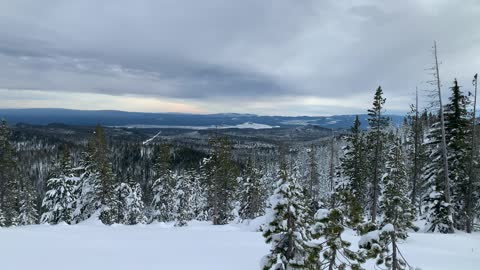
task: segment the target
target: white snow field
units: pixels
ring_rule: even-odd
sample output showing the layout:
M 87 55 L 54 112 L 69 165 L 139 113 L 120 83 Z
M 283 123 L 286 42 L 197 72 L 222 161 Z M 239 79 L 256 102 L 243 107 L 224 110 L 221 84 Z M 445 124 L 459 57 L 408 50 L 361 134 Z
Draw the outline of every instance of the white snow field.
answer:
M 108 227 L 96 222 L 88 222 L 75 226 L 62 225 L 40 225 L 0 229 L 0 269 L 11 270 L 65 270 L 154 270 L 252 270 L 259 269 L 259 262 L 262 256 L 268 252 L 268 248 L 259 232 L 255 232 L 249 226 L 237 225 L 214 226 L 206 223 L 192 222 L 188 227 L 176 228 L 169 224 L 157 224 L 132 226 L 116 225 Z M 411 264 L 424 270 L 480 270 L 480 233 L 470 235 L 462 233 L 451 235 L 411 233 L 409 239 L 401 245 L 403 254 Z M 346 238 L 356 245 L 359 238 L 348 232 Z M 373 264 L 369 263 L 365 269 L 374 269 Z

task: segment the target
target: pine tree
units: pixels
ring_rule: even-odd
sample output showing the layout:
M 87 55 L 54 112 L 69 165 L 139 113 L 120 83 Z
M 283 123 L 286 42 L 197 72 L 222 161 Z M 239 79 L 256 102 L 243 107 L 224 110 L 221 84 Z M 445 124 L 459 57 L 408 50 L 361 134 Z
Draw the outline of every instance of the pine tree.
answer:
M 427 192 L 427 185 L 423 176 L 425 173 L 425 169 L 429 160 L 429 148 L 426 142 L 429 132 L 429 128 L 433 125 L 434 120 L 430 118 L 430 117 L 425 108 L 420 118 L 420 124 L 422 127 L 422 131 L 421 140 L 418 147 L 418 164 L 417 164 L 419 172 L 418 176 L 417 191 L 417 203 L 412 205 L 416 206 L 417 211 L 420 216 L 424 216 L 423 210 L 424 208 L 424 202 L 423 198 Z M 411 152 L 410 150 L 409 157 L 411 157 Z
M 259 169 L 255 168 L 255 164 L 250 158 L 246 165 L 243 179 L 244 179 L 240 186 L 240 208 L 239 212 L 240 218 L 244 220 L 249 219 L 253 219 L 263 214 L 264 207 L 263 190 L 261 179 L 262 176 Z
M 307 189 L 305 195 L 307 202 L 308 208 L 309 206 L 311 212 L 313 216 L 319 208 L 320 182 L 320 177 L 317 159 L 317 151 L 316 146 L 312 144 L 307 150 L 308 154 L 308 161 Z
M 5 217 L 2 210 L 0 208 L 0 227 L 2 227 L 6 226 L 5 223 L 6 222 Z
M 209 171 L 207 180 L 208 184 L 208 199 L 211 212 L 211 217 L 214 225 L 220 225 L 227 224 L 231 216 L 231 211 L 233 210 L 232 201 L 234 197 L 237 183 L 236 179 L 238 175 L 236 164 L 232 161 L 231 150 L 232 147 L 228 138 L 226 137 L 217 137 L 210 141 L 213 151 L 212 156 L 212 160 L 208 167 Z
M 43 200 L 42 205 L 45 211 L 41 217 L 41 223 L 57 224 L 63 222 L 70 224 L 72 221 L 72 215 L 73 205 L 75 201 L 75 196 L 74 191 L 77 178 L 73 175 L 72 170 L 70 153 L 67 147 L 65 147 L 61 156 L 60 169 L 54 177 L 50 178 L 47 182 L 47 191 Z
M 153 199 L 152 203 L 153 215 L 153 219 L 162 222 L 166 222 L 174 220 L 174 208 L 175 184 L 174 174 L 171 169 L 170 158 L 170 147 L 167 145 L 161 145 L 159 153 L 155 167 L 157 178 L 154 183 L 152 188 L 153 192 Z
M 441 127 L 440 122 L 436 122 L 432 126 L 427 135 L 425 143 L 427 150 L 429 162 L 425 166 L 423 170 L 424 172 L 421 178 L 425 192 L 422 198 L 423 202 L 423 212 L 426 222 L 426 230 L 429 232 L 453 233 L 453 218 L 449 209 L 451 206 L 447 201 L 444 192 L 445 191 L 444 184 L 444 169 L 443 151 L 441 145 Z
M 115 222 L 119 224 L 126 224 L 128 220 L 126 212 L 127 212 L 127 199 L 131 193 L 132 191 L 131 187 L 128 183 L 122 182 L 117 185 L 118 186 L 115 188 L 115 192 L 116 196 L 115 203 L 117 216 Z
M 0 203 L 0 209 L 3 213 L 5 226 L 14 226 L 18 224 L 18 220 L 20 204 L 19 200 L 20 192 L 20 180 L 17 163 L 15 157 L 15 151 L 10 139 L 10 131 L 5 120 L 3 120 L 0 129 Z
M 410 193 L 412 205 L 421 211 L 421 200 L 418 199 L 422 193 L 421 180 L 420 180 L 426 160 L 426 149 L 423 141 L 425 130 L 424 125 L 426 125 L 424 117 L 426 117 L 426 111 L 423 116 L 420 115 L 418 101 L 418 90 L 416 93 L 416 104 L 411 106 L 411 110 L 408 116 L 408 127 L 409 127 L 407 135 L 407 147 L 406 149 L 409 162 L 408 165 L 408 174 L 411 181 L 411 193 Z
M 74 193 L 77 200 L 75 203 L 75 209 L 73 215 L 73 219 L 76 224 L 89 218 L 97 212 L 97 210 L 101 208 L 101 202 L 99 198 L 99 193 L 100 185 L 99 176 L 95 166 L 94 153 L 94 145 L 90 142 L 88 145 L 88 149 L 83 155 L 81 163 L 82 172 Z
M 177 175 L 176 178 L 177 179 L 176 183 L 177 183 L 175 191 L 176 194 L 175 199 L 175 219 L 176 221 L 175 226 L 187 226 L 187 221 L 191 219 L 193 215 L 192 206 L 192 188 L 191 177 L 188 175 Z
M 396 233 L 394 226 L 391 224 L 387 224 L 377 230 L 374 224 L 369 229 L 368 226 L 361 228 L 363 229 L 368 228 L 368 230 L 362 232 L 363 234 L 359 242 L 360 251 L 359 252 L 368 259 L 376 259 L 376 266 L 385 266 L 385 269 L 394 270 L 402 270 L 407 269 L 408 264 L 399 251 Z M 377 267 L 383 269 L 383 268 Z
M 301 187 L 298 185 L 297 180 L 288 175 L 287 169 L 284 163 L 279 173 L 279 179 L 274 193 L 270 199 L 270 210 L 267 216 L 267 224 L 263 231 L 264 236 L 267 244 L 271 244 L 270 254 L 266 255 L 262 260 L 262 269 L 267 270 L 272 270 L 281 269 L 285 270 L 294 269 L 305 269 L 307 266 L 307 248 L 306 243 L 309 239 L 306 221 L 308 213 L 306 207 L 303 202 Z
M 470 100 L 463 93 L 458 85 L 457 80 L 454 80 L 454 84 L 451 89 L 452 93 L 448 103 L 445 108 L 446 135 L 448 150 L 448 160 L 450 168 L 449 173 L 449 179 L 453 182 L 452 195 L 453 216 L 456 229 L 464 230 L 467 222 L 466 217 L 466 205 L 468 190 L 472 188 L 469 184 L 469 172 L 468 167 L 470 155 L 470 147 L 469 143 L 470 133 L 470 116 L 467 111 L 467 106 Z
M 400 140 L 397 138 L 390 148 L 386 161 L 386 173 L 382 176 L 383 189 L 383 193 L 380 200 L 380 207 L 382 214 L 382 225 L 392 224 L 394 227 L 396 237 L 402 239 L 406 239 L 408 229 L 417 229 L 413 224 L 415 217 L 415 211 L 408 196 L 408 181 L 405 163 L 405 158 Z
M 6 191 L 5 190 L 5 184 L 7 180 L 12 173 L 11 148 L 9 141 L 10 137 L 10 132 L 7 126 L 7 123 L 5 119 L 3 119 L 0 128 L 0 207 L 3 203 Z M 1 209 L 3 210 L 3 206 Z
M 360 265 L 366 261 L 362 253 L 354 251 L 350 249 L 351 243 L 342 238 L 342 234 L 347 226 L 346 213 L 340 208 L 334 208 L 330 210 L 319 209 L 315 215 L 315 223 L 311 228 L 311 232 L 313 240 L 308 243 L 311 253 L 309 257 L 310 264 L 314 266 L 312 269 L 326 269 L 330 270 L 339 269 L 347 269 L 358 270 L 363 269 Z
M 98 170 L 98 174 L 100 183 L 100 189 L 98 190 L 101 203 L 102 206 L 100 210 L 100 214 L 99 218 L 104 224 L 109 225 L 113 224 L 117 215 L 115 211 L 114 178 L 114 175 L 112 171 L 112 165 L 109 160 L 108 153 L 108 148 L 104 131 L 104 129 L 98 124 L 95 130 L 95 135 L 94 140 L 96 152 L 95 151 L 96 165 Z
M 380 201 L 380 208 L 382 215 L 381 229 L 368 232 L 362 238 L 360 247 L 366 251 L 370 258 L 377 258 L 377 265 L 384 265 L 387 269 L 398 270 L 406 269 L 407 265 L 404 259 L 400 257 L 398 245 L 398 239 L 406 239 L 408 236 L 408 229 L 418 230 L 413 224 L 415 217 L 415 213 L 414 208 L 411 204 L 411 200 L 408 196 L 408 183 L 407 174 L 404 161 L 405 160 L 400 139 L 396 138 L 390 149 L 386 161 L 386 173 L 383 175 L 382 180 L 384 189 Z
M 208 220 L 208 204 L 206 188 L 206 179 L 204 167 L 204 161 L 202 161 L 200 165 L 200 174 L 194 170 L 189 170 L 187 173 L 192 180 L 192 197 L 191 199 L 193 207 L 193 218 L 200 221 L 204 221 Z
M 351 187 L 351 183 L 344 178 L 340 177 L 335 177 L 335 188 L 331 196 L 329 205 L 331 205 L 332 209 L 341 208 L 344 216 L 346 226 L 350 228 L 354 228 L 363 221 L 363 209 L 359 203 L 354 191 Z
M 125 209 L 125 215 L 124 213 L 125 220 L 125 224 L 129 225 L 133 225 L 141 223 L 146 223 L 146 218 L 144 212 L 144 204 L 142 200 L 142 193 L 141 189 L 140 184 L 132 181 L 129 184 L 130 192 L 126 198 Z
M 384 140 L 385 139 L 384 130 L 388 125 L 388 118 L 383 115 L 383 107 L 386 100 L 383 96 L 382 88 L 379 86 L 377 89 L 375 94 L 372 108 L 368 110 L 368 121 L 369 125 L 368 142 L 370 146 L 368 159 L 372 162 L 369 168 L 371 169 L 369 183 L 371 186 L 371 195 L 370 197 L 371 205 L 370 209 L 371 221 L 375 223 L 378 212 L 378 201 L 380 194 L 380 177 L 382 174 L 382 165 L 383 161 L 382 157 Z
M 366 149 L 365 140 L 360 127 L 361 124 L 357 115 L 351 129 L 351 133 L 346 137 L 346 145 L 344 149 L 344 154 L 340 161 L 340 165 L 337 171 L 336 184 L 335 188 L 337 203 L 348 204 L 347 211 L 346 213 L 354 223 L 359 222 L 362 215 L 363 209 L 367 209 L 367 178 Z
M 117 209 L 115 205 L 116 202 L 115 197 L 114 177 L 108 155 L 108 148 L 104 131 L 100 125 L 96 126 L 94 135 L 90 140 L 88 144 L 88 149 L 84 156 L 82 163 L 83 173 L 81 174 L 79 184 L 76 190 L 77 197 L 76 208 L 74 212 L 74 219 L 76 223 L 89 218 L 98 211 L 100 220 L 106 225 L 110 225 L 114 223 L 118 215 L 115 211 Z
M 32 183 L 28 182 L 24 184 L 24 186 L 21 197 L 20 204 L 20 213 L 18 219 L 19 225 L 30 225 L 38 223 L 38 213 L 36 205 L 36 198 L 34 189 Z

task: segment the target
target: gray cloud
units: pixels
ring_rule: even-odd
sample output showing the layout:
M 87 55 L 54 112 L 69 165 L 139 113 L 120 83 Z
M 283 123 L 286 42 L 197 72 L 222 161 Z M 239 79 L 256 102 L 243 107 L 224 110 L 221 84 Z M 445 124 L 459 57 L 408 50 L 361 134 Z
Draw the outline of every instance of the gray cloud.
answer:
M 262 104 L 278 102 L 284 106 L 286 114 L 302 112 L 316 114 L 351 112 L 359 109 L 354 106 L 347 108 L 319 103 L 320 109 L 303 107 L 299 100 L 310 98 L 346 100 L 345 104 L 354 104 L 359 97 L 364 105 L 378 84 L 382 85 L 393 110 L 409 106 L 405 103 L 416 87 L 426 88 L 425 81 L 429 79 L 426 70 L 432 62 L 429 49 L 433 40 L 438 40 L 443 61 L 442 73 L 446 85 L 456 76 L 468 86 L 471 77 L 480 66 L 480 33 L 476 28 L 480 12 L 480 3 L 473 0 L 462 1 L 462 6 L 451 1 L 411 0 L 394 2 L 359 0 L 347 4 L 342 1 L 289 0 L 199 1 L 162 0 L 116 1 L 32 1 L 0 2 L 0 88 L 95 93 L 114 95 L 134 94 L 140 96 L 178 99 L 213 108 L 230 108 L 237 111 L 251 110 L 260 113 L 277 112 L 281 108 L 251 104 L 257 101 Z M 296 102 L 284 102 L 291 97 L 297 97 Z

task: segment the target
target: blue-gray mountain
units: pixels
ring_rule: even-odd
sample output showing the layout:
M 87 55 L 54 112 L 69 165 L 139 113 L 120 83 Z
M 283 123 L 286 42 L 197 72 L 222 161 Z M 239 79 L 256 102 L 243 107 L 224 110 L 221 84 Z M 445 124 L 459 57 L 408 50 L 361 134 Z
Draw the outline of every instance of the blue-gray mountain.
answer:
M 235 113 L 215 114 L 192 114 L 170 113 L 152 113 L 130 112 L 107 110 L 94 111 L 80 110 L 56 109 L 0 109 L 0 118 L 6 118 L 10 124 L 24 123 L 36 125 L 45 125 L 54 123 L 81 126 L 89 126 L 100 124 L 107 126 L 146 127 L 180 127 L 196 129 L 221 127 L 256 128 L 283 127 L 295 127 L 309 125 L 317 125 L 327 128 L 348 128 L 352 125 L 355 115 L 313 116 L 263 116 L 251 114 L 239 114 Z M 401 124 L 404 116 L 394 115 L 390 115 L 391 120 L 393 125 L 397 126 Z M 360 120 L 364 129 L 367 125 L 367 114 L 361 114 Z

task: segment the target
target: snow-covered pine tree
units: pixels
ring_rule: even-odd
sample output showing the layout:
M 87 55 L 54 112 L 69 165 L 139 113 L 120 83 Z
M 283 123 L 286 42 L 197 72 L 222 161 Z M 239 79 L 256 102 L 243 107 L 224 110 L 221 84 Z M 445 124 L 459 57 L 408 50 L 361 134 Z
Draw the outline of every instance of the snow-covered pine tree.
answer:
M 6 223 L 5 217 L 2 210 L 0 208 L 0 227 L 4 227 L 5 225 L 5 221 Z
M 426 149 L 423 143 L 425 131 L 425 124 L 426 112 L 421 116 L 418 101 L 418 90 L 416 93 L 416 101 L 415 105 L 411 105 L 411 110 L 408 114 L 407 118 L 408 122 L 408 130 L 406 144 L 406 151 L 408 159 L 408 167 L 407 172 L 411 181 L 411 191 L 410 196 L 412 205 L 417 209 L 421 211 L 421 203 L 420 196 L 422 193 L 422 189 L 420 181 L 420 178 L 423 173 L 423 169 L 426 161 Z
M 141 223 L 146 223 L 146 219 L 144 211 L 145 209 L 144 204 L 142 198 L 142 192 L 140 184 L 133 181 L 129 181 L 129 186 L 130 192 L 126 198 L 125 209 L 125 215 L 124 213 L 125 220 L 125 224 L 129 225 L 133 225 Z
M 382 88 L 379 86 L 377 89 L 375 94 L 372 108 L 368 110 L 368 117 L 369 129 L 367 137 L 368 143 L 368 159 L 371 163 L 368 167 L 370 170 L 368 180 L 370 187 L 370 192 L 371 192 L 369 200 L 371 202 L 370 211 L 371 221 L 375 223 L 378 213 L 378 200 L 380 196 L 380 178 L 382 174 L 383 166 L 383 146 L 385 138 L 384 132 L 389 123 L 389 119 L 384 116 L 384 105 L 386 100 L 383 96 Z
M 313 267 L 310 269 L 327 269 L 331 270 L 336 269 L 362 269 L 361 264 L 365 261 L 365 257 L 363 253 L 354 251 L 350 249 L 351 243 L 342 238 L 342 234 L 347 227 L 356 228 L 358 224 L 362 222 L 363 218 L 363 214 L 362 197 L 366 198 L 365 180 L 366 176 L 364 159 L 365 151 L 365 147 L 358 117 L 356 117 L 351 133 L 346 139 L 347 145 L 344 149 L 344 153 L 334 181 L 334 189 L 330 201 L 331 209 L 319 209 L 315 215 L 313 224 L 310 229 L 313 240 L 308 243 L 310 248 L 309 263 Z
M 209 169 L 207 182 L 208 184 L 208 199 L 211 210 L 211 217 L 214 225 L 220 225 L 227 224 L 230 218 L 233 207 L 232 201 L 235 194 L 237 184 L 236 180 L 238 175 L 239 175 L 237 166 L 233 161 L 231 152 L 232 146 L 228 138 L 229 137 L 216 137 L 209 141 L 212 148 L 212 160 L 207 168 Z
M 308 159 L 307 164 L 308 162 L 307 181 L 307 187 L 305 195 L 307 202 L 307 206 L 309 207 L 312 217 L 319 208 L 320 198 L 320 180 L 319 167 L 317 158 L 317 147 L 313 144 L 307 148 L 308 155 Z
M 387 269 L 398 270 L 406 269 L 407 264 L 399 251 L 398 239 L 407 239 L 409 229 L 418 230 L 413 224 L 415 217 L 415 212 L 414 208 L 411 204 L 411 198 L 408 197 L 408 180 L 405 165 L 405 159 L 400 138 L 396 138 L 392 144 L 386 159 L 386 171 L 382 178 L 383 192 L 380 201 L 380 208 L 382 215 L 380 230 L 373 230 L 363 234 L 360 246 L 370 258 L 377 258 L 376 265 L 384 265 Z
M 420 120 L 423 127 L 423 129 L 420 143 L 419 144 L 419 161 L 418 168 L 419 172 L 417 182 L 418 180 L 417 187 L 417 203 L 412 205 L 416 206 L 417 212 L 420 216 L 424 217 L 423 208 L 424 210 L 423 199 L 427 191 L 427 186 L 424 181 L 426 180 L 422 177 L 425 173 L 424 169 L 426 168 L 427 162 L 429 162 L 429 150 L 428 146 L 426 142 L 430 127 L 432 126 L 434 121 L 433 117 L 429 116 L 429 115 L 426 109 L 422 112 Z M 409 159 L 411 156 L 411 151 L 409 154 Z M 413 185 L 412 187 L 412 193 L 413 191 Z
M 124 182 L 120 182 L 115 189 L 115 194 L 116 199 L 115 200 L 116 204 L 115 204 L 117 216 L 115 222 L 119 224 L 125 224 L 127 219 L 126 217 L 127 203 L 127 198 L 130 194 L 132 192 L 131 189 L 130 185 Z
M 200 172 L 194 171 L 196 170 L 191 169 L 187 171 L 187 176 L 191 177 L 192 185 L 192 196 L 191 200 L 193 209 L 192 218 L 200 221 L 204 221 L 208 220 L 208 205 L 205 182 L 206 182 L 205 170 L 203 169 L 204 165 L 204 160 L 200 164 Z
M 193 214 L 192 203 L 192 177 L 187 174 L 180 175 L 179 173 L 175 175 L 177 185 L 175 189 L 175 205 L 174 209 L 175 213 L 175 226 L 186 226 L 188 221 L 192 218 Z
M 448 149 L 449 177 L 452 182 L 451 198 L 454 222 L 455 227 L 461 230 L 465 230 L 467 221 L 466 216 L 466 206 L 468 190 L 473 187 L 469 187 L 469 172 L 470 146 L 469 142 L 471 125 L 470 124 L 470 116 L 466 108 L 470 103 L 468 97 L 464 95 L 460 88 L 455 78 L 454 84 L 451 88 L 452 93 L 449 99 L 449 103 L 445 105 L 445 114 L 446 136 Z
M 109 160 L 108 151 L 108 147 L 105 135 L 104 129 L 99 125 L 96 126 L 94 140 L 96 152 L 95 158 L 100 184 L 99 195 L 102 206 L 100 210 L 100 214 L 99 218 L 104 224 L 109 225 L 113 224 L 117 215 L 115 211 L 114 176 L 112 169 L 112 165 Z
M 36 204 L 36 200 L 35 191 L 33 185 L 30 181 L 25 181 L 23 189 L 21 194 L 20 207 L 20 213 L 18 219 L 18 225 L 28 225 L 37 224 L 39 218 Z
M 18 225 L 18 217 L 20 213 L 20 186 L 18 174 L 17 170 L 15 170 L 14 177 L 7 180 L 5 187 L 7 191 L 2 205 L 4 210 L 3 209 L 5 220 L 5 226 L 14 226 Z
M 155 166 L 156 175 L 157 179 L 154 181 L 152 189 L 153 193 L 152 207 L 153 213 L 153 220 L 161 222 L 166 222 L 174 220 L 174 208 L 175 184 L 174 174 L 171 169 L 170 156 L 170 147 L 165 144 L 160 146 L 159 152 Z
M 340 158 L 340 165 L 337 171 L 336 183 L 335 190 L 336 194 L 335 199 L 340 200 L 336 203 L 340 203 L 345 205 L 347 210 L 345 214 L 348 214 L 350 220 L 360 222 L 363 212 L 367 207 L 367 198 L 368 194 L 366 149 L 365 140 L 364 136 L 360 127 L 361 124 L 357 115 L 351 129 L 351 133 L 345 138 L 346 144 L 344 151 L 343 157 Z
M 388 154 L 386 158 L 386 173 L 382 176 L 383 189 L 383 193 L 380 199 L 380 207 L 382 215 L 382 225 L 391 224 L 394 226 L 396 236 L 401 239 L 406 239 L 408 229 L 418 229 L 414 226 L 413 222 L 416 216 L 415 211 L 408 196 L 409 194 L 408 176 L 406 171 L 404 150 L 403 152 L 401 142 L 397 138 L 391 146 Z
M 262 215 L 264 211 L 264 189 L 262 186 L 261 179 L 262 175 L 259 169 L 255 167 L 255 164 L 252 157 L 247 162 L 245 166 L 243 181 L 240 185 L 239 189 L 240 197 L 240 207 L 239 212 L 240 218 L 244 220 L 249 219 L 253 219 L 257 217 Z
M 77 223 L 89 218 L 99 210 L 99 218 L 104 224 L 109 225 L 114 223 L 118 215 L 115 211 L 115 196 L 114 177 L 108 155 L 108 148 L 103 128 L 99 125 L 96 126 L 94 135 L 88 143 L 88 149 L 84 156 L 82 163 L 83 171 L 80 178 L 79 184 L 76 191 L 78 198 L 76 204 L 76 208 L 74 212 L 74 219 Z
M 55 176 L 47 180 L 47 191 L 43 200 L 42 205 L 44 212 L 41 217 L 41 223 L 57 224 L 63 222 L 70 224 L 72 221 L 72 217 L 73 205 L 75 201 L 75 196 L 74 192 L 77 179 L 72 172 L 70 152 L 66 146 L 64 146 L 61 157 L 60 167 Z
M 308 255 L 306 243 L 309 239 L 306 221 L 308 213 L 306 206 L 304 204 L 302 190 L 297 181 L 288 173 L 286 164 L 282 164 L 279 174 L 279 179 L 274 193 L 270 199 L 270 205 L 267 214 L 267 222 L 263 230 L 263 234 L 267 244 L 271 244 L 270 253 L 262 259 L 261 266 L 263 270 L 282 270 L 305 269 L 308 263 L 307 259 Z
M 341 269 L 347 269 L 358 270 L 362 269 L 361 264 L 365 262 L 365 258 L 361 252 L 354 251 L 350 249 L 351 243 L 342 238 L 342 234 L 347 226 L 346 214 L 342 208 L 343 207 L 337 207 L 330 210 L 324 209 L 319 209 L 315 215 L 315 222 L 310 229 L 313 240 L 307 243 L 310 248 L 309 263 L 312 267 L 308 269 L 326 269 L 330 270 Z
M 362 236 L 359 242 L 359 251 L 366 259 L 376 259 L 376 265 L 379 266 L 384 267 L 389 270 L 405 270 L 408 264 L 399 252 L 397 245 L 394 226 L 391 224 L 387 224 L 379 229 L 373 224 L 371 223 L 362 228 Z M 383 268 L 377 267 L 383 269 Z
M 430 232 L 453 233 L 453 218 L 449 210 L 450 204 L 446 202 L 446 199 L 444 193 L 444 168 L 443 151 L 441 145 L 441 123 L 438 121 L 433 124 L 428 133 L 425 141 L 429 162 L 427 162 L 423 170 L 424 172 L 421 178 L 421 182 L 423 183 L 425 192 L 422 198 L 423 204 L 423 215 L 425 216 L 426 224 L 426 230 Z
M 90 142 L 88 145 L 88 149 L 83 155 L 80 166 L 82 172 L 74 192 L 77 199 L 75 203 L 75 209 L 73 213 L 73 219 L 76 224 L 91 217 L 101 206 L 101 202 L 99 198 L 98 190 L 100 189 L 100 185 L 98 173 L 95 167 L 94 156 L 94 145 Z
M 10 140 L 10 131 L 5 120 L 2 120 L 2 123 L 0 127 L 0 209 L 3 213 L 4 219 L 4 226 L 14 226 L 18 224 L 18 219 L 20 205 L 19 204 L 20 180 L 17 163 L 16 161 L 14 148 Z

